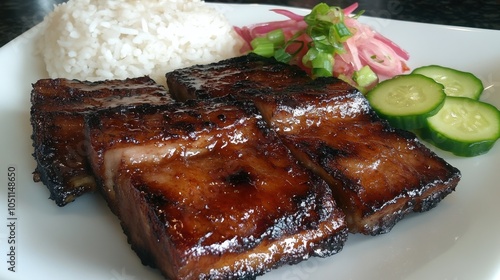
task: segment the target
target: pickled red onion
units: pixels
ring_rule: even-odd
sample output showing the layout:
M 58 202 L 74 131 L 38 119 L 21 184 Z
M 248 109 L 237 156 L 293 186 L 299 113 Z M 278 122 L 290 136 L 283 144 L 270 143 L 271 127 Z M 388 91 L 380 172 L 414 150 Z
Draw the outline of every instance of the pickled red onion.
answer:
M 360 70 L 363 66 L 368 65 L 377 75 L 389 78 L 408 71 L 407 61 L 410 57 L 408 53 L 394 42 L 374 30 L 369 26 L 360 22 L 354 17 L 349 16 L 359 7 L 357 2 L 343 9 L 345 16 L 344 20 L 345 24 L 354 35 L 345 41 L 344 46 L 345 52 L 340 54 L 336 54 L 334 58 L 335 62 L 333 66 L 333 71 L 334 75 L 350 77 L 356 71 Z M 236 32 L 245 40 L 246 44 L 242 50 L 243 53 L 251 50 L 250 43 L 256 37 L 264 36 L 269 32 L 278 29 L 282 29 L 288 41 L 297 33 L 305 33 L 308 26 L 304 20 L 304 16 L 295 13 L 284 9 L 274 9 L 271 11 L 289 18 L 285 20 L 267 22 L 241 27 L 235 27 Z M 303 40 L 305 47 L 313 41 L 307 36 L 300 35 L 293 40 Z M 300 63 L 301 58 L 295 58 L 293 62 L 304 68 L 305 66 Z M 299 55 L 306 54 L 302 50 Z

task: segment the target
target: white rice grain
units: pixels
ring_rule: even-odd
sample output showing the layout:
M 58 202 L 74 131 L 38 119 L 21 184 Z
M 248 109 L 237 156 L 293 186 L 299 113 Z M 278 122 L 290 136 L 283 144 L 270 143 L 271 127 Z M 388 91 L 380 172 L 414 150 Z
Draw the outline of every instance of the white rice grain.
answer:
M 148 75 L 161 84 L 165 84 L 165 73 L 182 67 L 213 62 L 238 55 L 243 42 L 223 15 L 200 0 L 151 0 L 147 1 L 127 0 L 70 0 L 55 7 L 54 11 L 45 18 L 41 35 L 37 42 L 38 48 L 45 62 L 48 75 L 53 78 L 67 78 L 93 81 L 107 79 L 120 79 Z

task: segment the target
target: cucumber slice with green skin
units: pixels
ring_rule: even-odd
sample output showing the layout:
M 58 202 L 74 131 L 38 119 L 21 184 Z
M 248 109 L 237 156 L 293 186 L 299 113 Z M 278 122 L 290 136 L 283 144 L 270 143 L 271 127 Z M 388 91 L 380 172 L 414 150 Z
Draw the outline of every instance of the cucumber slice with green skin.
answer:
M 423 128 L 427 123 L 427 118 L 437 113 L 443 105 L 446 96 L 444 92 L 444 87 L 430 78 L 419 74 L 410 74 L 408 75 L 401 75 L 381 82 L 368 92 L 366 96 L 372 107 L 377 113 L 381 117 L 389 121 L 392 126 L 408 130 Z
M 500 136 L 500 111 L 493 105 L 476 100 L 464 97 L 456 97 L 448 96 L 445 101 L 445 104 L 437 114 L 429 118 L 427 127 L 423 131 L 423 137 L 428 139 L 437 147 L 444 150 L 449 151 L 458 156 L 471 157 L 483 154 L 490 150 Z
M 484 89 L 484 86 L 481 80 L 471 73 L 436 65 L 430 65 L 417 68 L 412 71 L 412 73 L 421 74 L 431 78 L 437 82 L 443 84 L 445 92 L 448 96 L 456 96 L 467 97 L 478 100 Z

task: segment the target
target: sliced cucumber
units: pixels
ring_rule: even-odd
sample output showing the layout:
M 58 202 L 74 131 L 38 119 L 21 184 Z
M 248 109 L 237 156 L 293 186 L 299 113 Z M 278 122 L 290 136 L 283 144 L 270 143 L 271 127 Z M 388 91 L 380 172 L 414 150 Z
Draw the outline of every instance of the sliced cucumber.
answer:
M 437 114 L 429 118 L 427 127 L 423 131 L 423 137 L 426 138 L 439 148 L 451 152 L 455 155 L 469 157 L 483 154 L 490 150 L 500 136 L 500 111 L 493 105 L 476 100 L 464 97 L 454 97 L 450 96 L 446 98 L 444 105 Z
M 425 66 L 414 69 L 412 73 L 421 74 L 431 78 L 437 82 L 443 84 L 445 92 L 448 96 L 456 96 L 467 97 L 478 100 L 484 89 L 484 86 L 481 80 L 471 73 L 436 65 L 428 65 L 430 66 Z
M 410 74 L 408 75 L 401 75 L 381 82 L 370 91 L 368 92 L 366 96 L 372 107 L 381 117 L 387 119 L 391 125 L 395 127 L 409 130 L 421 128 L 426 125 L 427 118 L 437 113 L 444 103 L 445 98 L 444 87 L 430 78 L 419 74 Z

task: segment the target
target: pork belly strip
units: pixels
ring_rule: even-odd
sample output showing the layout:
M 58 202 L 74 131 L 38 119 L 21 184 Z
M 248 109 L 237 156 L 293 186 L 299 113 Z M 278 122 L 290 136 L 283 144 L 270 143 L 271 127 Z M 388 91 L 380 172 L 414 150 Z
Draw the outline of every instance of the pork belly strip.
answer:
M 387 122 L 378 117 L 362 94 L 347 84 L 334 78 L 322 78 L 303 86 L 296 86 L 277 94 L 269 95 L 261 95 L 255 98 L 255 102 L 267 121 L 274 129 L 282 140 L 298 159 L 328 182 L 331 187 L 335 198 L 346 214 L 347 223 L 351 232 L 374 235 L 390 231 L 394 225 L 408 213 L 426 211 L 432 208 L 456 188 L 461 176 L 459 170 L 450 165 L 420 142 L 413 133 L 392 128 Z
M 171 106 L 141 106 L 126 110 L 107 110 L 92 114 L 87 118 L 90 159 L 95 172 L 103 186 L 103 193 L 114 213 L 118 216 L 132 246 L 144 264 L 159 268 L 168 279 L 237 279 L 252 278 L 280 265 L 297 263 L 311 256 L 325 257 L 340 252 L 348 234 L 343 213 L 337 208 L 327 184 L 297 162 L 272 130 L 268 129 L 251 103 L 210 100 Z
M 267 58 L 251 53 L 248 55 L 232 58 L 209 64 L 193 66 L 172 71 L 166 74 L 167 82 L 168 87 L 173 98 L 179 101 L 183 101 L 191 99 L 204 99 L 238 94 L 250 96 L 264 92 L 272 92 L 286 88 L 291 84 L 307 82 L 312 79 L 302 70 L 298 67 L 276 62 L 273 58 Z
M 333 190 L 335 198 L 346 214 L 350 231 L 373 235 L 387 232 L 409 212 L 429 210 L 448 194 L 454 190 L 460 178 L 460 172 L 428 149 L 410 132 L 393 129 L 376 115 L 362 94 L 346 83 L 333 78 L 311 80 L 304 77 L 297 68 L 274 60 L 253 55 L 248 58 L 235 58 L 204 66 L 196 66 L 174 71 L 167 75 L 167 82 L 176 86 L 169 89 L 174 96 L 183 96 L 203 98 L 211 98 L 227 94 L 239 99 L 254 100 L 270 125 L 277 131 L 279 136 L 301 162 L 327 181 Z M 238 73 L 234 76 L 218 69 L 239 69 L 241 60 L 252 60 L 251 74 L 244 78 L 245 87 L 240 86 L 235 82 L 242 77 Z M 281 68 L 280 73 L 296 73 L 292 75 L 285 75 L 289 79 L 279 79 L 279 74 L 274 76 L 266 69 Z M 211 77 L 216 85 L 224 85 L 220 91 L 211 85 L 207 77 Z
M 64 206 L 83 194 L 96 190 L 96 185 L 86 155 L 84 140 L 84 115 L 89 112 L 102 109 L 120 106 L 133 106 L 143 103 L 149 103 L 158 104 L 172 102 L 171 98 L 163 87 L 156 84 L 148 76 L 124 80 L 110 80 L 98 82 L 91 82 L 63 79 L 42 79 L 33 84 L 31 96 L 31 122 L 33 130 L 32 138 L 34 149 L 34 155 L 37 165 L 34 174 L 34 181 L 40 181 L 50 190 L 50 199 L 54 200 L 57 205 Z

